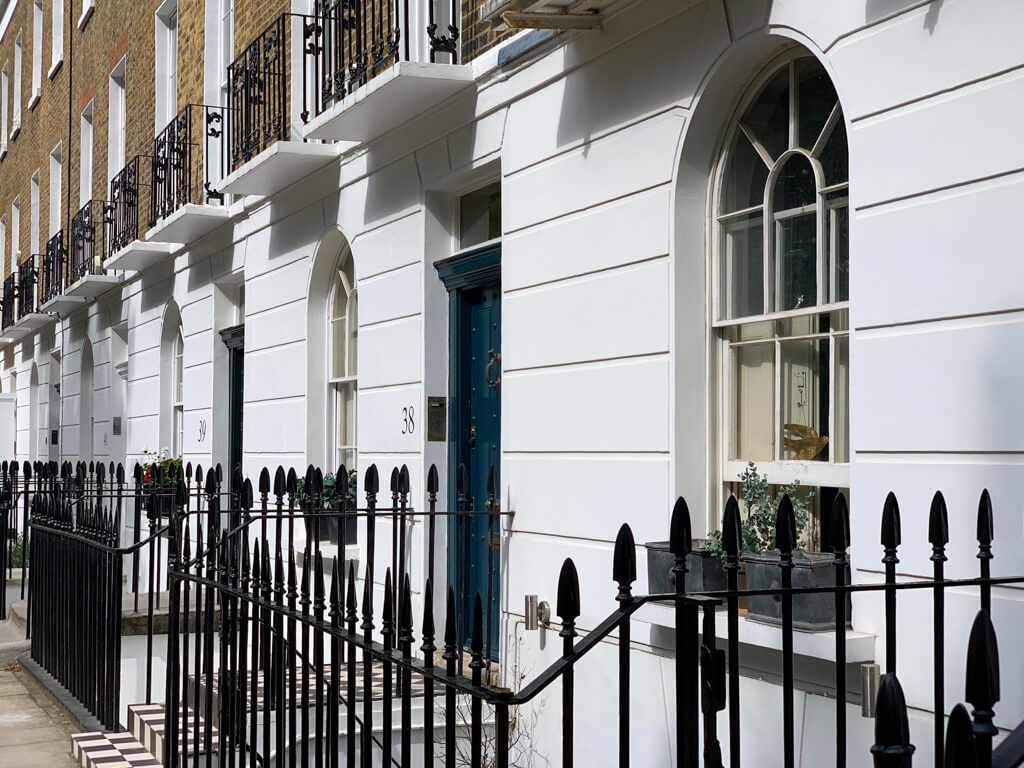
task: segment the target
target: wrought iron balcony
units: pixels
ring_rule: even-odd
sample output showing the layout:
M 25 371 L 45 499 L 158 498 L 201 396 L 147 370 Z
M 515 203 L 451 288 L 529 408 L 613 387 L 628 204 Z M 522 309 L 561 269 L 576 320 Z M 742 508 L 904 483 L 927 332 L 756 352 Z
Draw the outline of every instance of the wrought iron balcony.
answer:
M 111 179 L 109 202 L 107 206 L 107 257 L 113 256 L 133 242 L 140 239 L 140 234 L 154 223 L 154 208 L 151 184 L 152 180 L 152 157 L 140 155 L 134 158 Z M 140 232 L 140 223 L 143 228 Z
M 17 278 L 17 294 L 18 298 L 17 307 L 17 320 L 20 321 L 30 314 L 36 313 L 38 304 L 36 291 L 38 279 L 37 255 L 30 255 L 19 264 Z
M 190 104 L 185 106 L 165 128 L 154 139 L 152 174 L 155 220 L 165 219 L 187 204 L 222 204 L 225 196 L 214 188 L 213 183 L 224 175 L 223 154 L 217 151 L 224 128 L 224 108 Z
M 0 309 L 2 328 L 5 330 L 10 328 L 16 320 L 17 278 L 13 272 L 3 280 L 2 306 Z
M 316 14 L 304 28 L 305 58 L 303 69 L 309 103 L 302 115 L 309 138 L 364 141 L 398 126 L 472 83 L 471 68 L 459 65 L 461 6 L 460 0 L 418 0 L 415 14 L 410 14 L 410 0 L 320 0 Z M 427 20 L 425 27 L 415 28 L 410 22 L 414 18 Z
M 86 276 L 99 274 L 102 270 L 102 262 L 105 256 L 103 245 L 105 212 L 103 200 L 91 200 L 76 213 L 71 222 L 67 279 L 70 284 Z
M 39 289 L 39 300 L 41 305 L 45 305 L 62 294 L 65 286 L 65 280 L 67 260 L 63 231 L 59 231 L 47 242 L 45 252 L 42 256 L 42 266 Z

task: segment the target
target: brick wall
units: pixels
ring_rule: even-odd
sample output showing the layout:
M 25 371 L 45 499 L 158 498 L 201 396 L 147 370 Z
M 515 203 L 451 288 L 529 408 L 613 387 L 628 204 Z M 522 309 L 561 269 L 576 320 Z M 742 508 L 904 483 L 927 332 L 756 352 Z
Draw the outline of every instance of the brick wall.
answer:
M 20 134 L 8 144 L 8 153 L 0 162 L 0 218 L 6 226 L 8 258 L 2 268 L 4 276 L 10 273 L 13 251 L 20 251 L 23 259 L 30 254 L 31 220 L 30 180 L 35 170 L 40 171 L 39 248 L 42 252 L 48 236 L 50 172 L 49 155 L 58 142 L 62 142 L 63 171 L 60 222 L 64 229 L 79 207 L 80 161 L 80 117 L 89 101 L 93 101 L 93 157 L 92 198 L 108 198 L 107 164 L 109 73 L 122 57 L 127 56 L 126 77 L 127 119 L 126 158 L 151 153 L 154 130 L 154 16 L 159 0 L 133 0 L 129 2 L 100 2 L 83 30 L 76 26 L 81 12 L 81 0 L 64 0 L 64 62 L 52 79 L 46 76 L 51 64 L 52 0 L 43 0 L 42 63 L 40 99 L 31 111 L 27 106 L 32 96 L 33 0 L 17 0 L 11 22 L 0 42 L 0 65 L 9 60 L 13 75 L 14 43 L 21 31 L 23 43 L 22 76 L 22 114 Z M 20 242 L 11 244 L 11 204 L 16 198 L 20 199 Z M 201 8 L 201 0 L 188 0 L 190 14 L 192 5 Z M 13 82 L 8 96 L 13 101 Z M 179 45 L 179 52 L 184 53 L 186 46 Z
M 501 33 L 494 32 L 488 24 L 482 22 L 480 16 L 480 10 L 485 0 L 463 0 L 462 7 L 462 28 L 460 32 L 461 49 L 460 62 L 467 63 L 477 56 L 513 35 L 515 30 L 507 30 Z

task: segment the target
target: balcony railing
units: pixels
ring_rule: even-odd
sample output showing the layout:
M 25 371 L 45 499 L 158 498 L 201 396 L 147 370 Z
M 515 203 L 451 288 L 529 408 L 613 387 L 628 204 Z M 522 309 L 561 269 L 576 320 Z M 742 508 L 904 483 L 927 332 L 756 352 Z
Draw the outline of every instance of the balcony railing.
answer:
M 184 107 L 166 127 L 155 137 L 152 162 L 152 182 L 154 219 L 159 220 L 167 217 L 186 204 L 223 203 L 224 196 L 213 187 L 213 183 L 224 176 L 224 156 L 220 150 L 224 127 L 224 108 L 192 104 Z
M 105 255 L 103 244 L 105 206 L 102 200 L 90 200 L 72 217 L 67 270 L 67 283 L 72 283 L 86 276 L 100 273 Z
M 132 159 L 112 180 L 110 186 L 110 195 L 106 213 L 107 233 L 107 257 L 112 256 L 135 240 L 140 239 L 140 223 L 145 228 L 143 232 L 155 223 L 152 189 L 152 157 L 140 155 Z
M 16 275 L 13 273 L 4 279 L 3 286 L 2 308 L 0 309 L 2 328 L 6 329 L 13 325 L 16 319 L 16 308 L 17 286 Z
M 65 285 L 65 273 L 67 260 L 63 231 L 59 231 L 46 243 L 46 250 L 42 258 L 42 269 L 40 277 L 40 303 L 42 304 L 61 295 Z
M 317 4 L 317 15 L 304 26 L 305 57 L 312 60 L 303 65 L 304 78 L 312 80 L 314 86 L 310 91 L 312 117 L 320 114 L 395 63 L 419 58 L 432 62 L 458 63 L 460 0 L 439 0 L 427 0 L 428 21 L 424 37 L 418 40 L 409 22 L 409 0 L 321 0 Z M 422 43 L 427 54 L 417 56 Z M 446 29 L 446 34 L 437 34 L 441 27 Z M 310 115 L 304 111 L 303 119 L 308 121 Z
M 37 255 L 30 255 L 21 262 L 18 269 L 17 290 L 18 301 L 17 318 L 19 320 L 36 311 L 38 305 L 36 291 L 38 276 Z
M 254 157 L 271 144 L 288 139 L 288 80 L 290 41 L 287 21 L 289 14 L 282 14 L 263 33 L 250 43 L 228 67 L 229 113 L 229 151 L 228 168 L 233 170 Z

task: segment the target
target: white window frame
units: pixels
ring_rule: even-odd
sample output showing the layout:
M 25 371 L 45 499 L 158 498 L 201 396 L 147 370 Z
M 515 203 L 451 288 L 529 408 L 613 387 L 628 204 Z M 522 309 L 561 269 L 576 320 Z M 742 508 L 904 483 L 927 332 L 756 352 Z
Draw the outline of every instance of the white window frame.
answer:
M 336 269 L 334 283 L 328 298 L 328 327 L 326 336 L 328 341 L 328 405 L 330 409 L 330 417 L 328 421 L 328 448 L 332 471 L 343 463 L 350 470 L 355 468 L 357 456 L 358 371 L 358 291 L 355 281 L 351 254 L 349 251 Z M 345 292 L 345 303 L 342 316 L 334 313 L 339 290 Z M 341 372 L 339 376 L 336 356 L 339 350 L 342 358 Z M 342 342 L 339 346 L 336 342 L 339 332 L 344 334 Z M 350 411 L 352 421 L 351 425 L 344 421 Z M 351 437 L 350 441 L 343 438 L 346 431 Z M 354 326 L 355 333 L 350 332 Z
M 182 457 L 184 444 L 184 340 L 182 323 L 179 318 L 171 353 L 171 370 L 172 374 L 171 389 L 171 406 L 172 410 L 171 421 L 171 458 Z
M 20 219 L 21 215 L 20 208 L 20 196 L 13 200 L 11 210 L 11 268 L 7 273 L 13 272 L 13 265 L 17 263 L 18 257 L 20 253 Z M 0 267 L 4 267 L 1 263 Z
M 219 104 L 226 105 L 228 97 L 228 77 L 227 70 L 234 57 L 234 0 L 218 0 L 219 4 L 218 11 L 218 34 L 217 39 L 218 59 L 218 88 L 221 98 Z
M 159 134 L 174 118 L 177 112 L 178 74 L 177 58 L 178 44 L 178 15 L 177 0 L 164 0 L 155 13 L 154 17 L 155 39 L 155 65 L 154 69 L 155 97 L 155 133 Z
M 7 152 L 9 131 L 8 112 L 8 107 L 10 92 L 10 62 L 9 60 L 4 63 L 0 77 L 0 98 L 2 98 L 2 103 L 0 103 L 0 157 L 4 156 Z
M 43 9 L 42 0 L 34 0 L 33 5 L 32 61 L 32 91 L 28 105 L 29 110 L 33 109 L 39 101 L 41 94 L 42 70 L 43 20 Z
M 62 215 L 62 173 L 63 169 L 62 152 L 62 142 L 58 142 L 50 154 L 49 165 L 50 169 L 49 178 L 49 207 L 48 212 L 49 238 L 51 238 L 61 230 Z
M 21 129 L 22 115 L 22 85 L 23 31 L 19 30 L 15 43 L 13 75 L 14 80 L 13 87 L 13 106 L 11 139 L 15 139 Z
M 835 462 L 835 448 L 830 449 L 828 461 L 804 461 L 781 458 L 781 393 L 778 384 L 781 367 L 780 346 L 786 342 L 812 338 L 830 339 L 829 381 L 827 389 L 830 438 L 835 435 L 836 405 L 835 378 L 838 349 L 835 340 L 850 335 L 848 328 L 849 301 L 824 301 L 835 296 L 835 280 L 824 274 L 830 244 L 826 240 L 825 217 L 847 200 L 848 196 L 833 197 L 848 190 L 848 181 L 826 187 L 818 158 L 843 115 L 839 100 L 810 151 L 798 145 L 795 61 L 810 55 L 799 48 L 775 59 L 754 82 L 731 123 L 720 154 L 712 189 L 713 208 L 710 218 L 710 291 L 711 335 L 714 385 L 712 402 L 716 402 L 719 502 L 724 501 L 726 484 L 736 484 L 751 459 L 774 486 L 799 481 L 802 486 L 850 489 L 849 461 Z M 734 433 L 733 424 L 734 374 L 731 350 L 741 345 L 774 343 L 773 383 L 773 460 L 730 457 Z M 763 273 L 762 314 L 733 318 L 725 317 L 722 283 L 723 229 L 729 222 L 753 215 L 761 216 Z M 777 222 L 795 215 L 814 212 L 816 219 L 817 304 L 779 312 L 774 309 L 777 281 L 774 267 Z M 741 122 L 747 108 L 782 67 L 789 67 L 790 126 L 788 148 L 774 159 Z M 762 204 L 721 214 L 720 210 L 734 137 L 739 130 L 745 134 L 769 170 Z M 793 336 L 774 335 L 758 341 L 732 343 L 726 339 L 726 330 L 769 320 L 783 320 L 846 311 L 848 329 Z M 785 162 L 797 153 L 809 157 L 816 176 L 816 203 L 793 210 L 775 212 L 770 203 L 776 180 Z
M 84 207 L 92 198 L 92 193 L 94 170 L 94 126 L 93 122 L 94 108 L 94 101 L 90 101 L 80 116 L 80 154 L 79 179 L 80 183 L 79 196 L 79 208 Z
M 40 172 L 38 168 L 31 178 L 30 187 L 30 255 L 38 254 L 40 251 L 39 247 L 40 241 Z
M 125 88 L 127 59 L 123 57 L 110 73 L 109 80 L 108 115 L 108 144 L 107 148 L 108 168 L 108 183 L 123 169 L 127 161 L 126 154 L 126 92 Z
M 53 78 L 63 63 L 64 31 L 64 0 L 51 0 L 52 4 L 51 25 L 51 39 L 52 43 L 51 64 L 48 74 L 48 78 Z

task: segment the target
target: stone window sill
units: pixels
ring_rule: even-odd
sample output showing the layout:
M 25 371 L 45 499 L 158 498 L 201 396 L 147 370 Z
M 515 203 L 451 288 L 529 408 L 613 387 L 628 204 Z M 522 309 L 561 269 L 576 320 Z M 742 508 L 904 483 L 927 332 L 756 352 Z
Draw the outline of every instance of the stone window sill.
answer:
M 53 62 L 53 63 L 48 71 L 47 76 L 48 79 L 52 80 L 62 67 L 63 63 L 63 57 Z
M 37 88 L 33 95 L 28 103 L 27 107 L 30 111 L 34 109 L 37 104 L 39 103 L 41 95 L 41 89 Z
M 20 133 L 21 127 L 20 122 L 15 123 L 10 135 L 10 141 L 13 142 L 17 137 Z
M 95 0 L 83 0 L 83 10 L 77 22 L 77 26 L 79 30 L 84 30 L 92 15 L 95 8 Z

